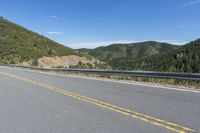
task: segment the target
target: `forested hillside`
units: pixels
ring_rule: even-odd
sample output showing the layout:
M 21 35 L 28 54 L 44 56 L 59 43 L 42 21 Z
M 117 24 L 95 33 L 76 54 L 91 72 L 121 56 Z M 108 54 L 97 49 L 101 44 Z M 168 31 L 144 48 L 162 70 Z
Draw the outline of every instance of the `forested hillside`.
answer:
M 178 46 L 170 44 L 157 42 L 153 41 L 149 41 L 145 42 L 136 43 L 126 44 L 114 44 L 104 47 L 100 47 L 93 49 L 79 49 L 79 51 L 87 53 L 93 56 L 102 61 L 108 62 L 108 63 L 114 59 L 127 58 L 139 58 L 148 56 L 153 55 L 159 53 L 164 53 L 178 48 Z
M 159 71 L 174 72 L 190 72 L 199 73 L 200 71 L 200 39 L 193 41 L 183 46 L 176 50 L 174 50 L 170 52 L 162 54 L 158 54 L 148 57 L 140 58 L 136 60 L 135 59 L 127 58 L 126 59 L 124 58 L 119 61 L 120 60 L 113 60 L 110 64 L 113 66 L 117 66 L 114 68 L 119 69 L 139 70 Z
M 152 55 L 169 52 L 175 50 L 180 47 L 179 46 L 166 43 L 164 43 L 153 41 L 147 41 L 145 42 L 136 43 L 126 44 L 114 44 L 104 47 L 103 46 L 93 49 L 85 49 L 87 48 L 79 49 L 78 51 L 89 54 L 100 60 L 105 62 L 111 65 L 113 69 L 131 69 L 130 61 L 131 59 L 131 62 L 140 59 L 138 58 L 148 57 Z

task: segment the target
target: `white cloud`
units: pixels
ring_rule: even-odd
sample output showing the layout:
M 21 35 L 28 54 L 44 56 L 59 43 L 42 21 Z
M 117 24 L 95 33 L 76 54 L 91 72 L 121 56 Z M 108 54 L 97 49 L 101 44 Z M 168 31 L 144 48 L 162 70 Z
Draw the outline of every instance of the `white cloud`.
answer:
M 176 45 L 183 45 L 189 42 L 185 41 L 181 41 L 175 40 L 157 40 L 155 41 L 162 42 L 163 42 Z
M 149 40 L 136 40 L 138 41 L 134 40 L 117 40 L 115 41 L 106 41 L 92 42 L 88 42 L 78 43 L 67 45 L 70 47 L 75 49 L 82 48 L 95 48 L 101 46 L 107 46 L 111 44 L 117 44 L 121 43 L 124 44 L 131 43 L 142 42 L 147 41 Z M 185 42 L 178 41 L 174 40 L 154 40 L 160 42 L 164 42 L 173 44 L 180 45 L 187 43 Z
M 60 18 L 57 16 L 49 16 L 53 19 L 57 19 L 56 20 Z
M 178 7 L 178 10 L 181 10 L 183 8 L 194 5 L 199 4 L 200 4 L 200 0 L 191 0 L 189 1 L 185 3 L 184 3 Z
M 50 31 L 46 33 L 51 34 L 59 35 L 64 34 L 62 32 L 58 32 Z
M 56 20 L 56 21 L 64 19 L 62 18 L 64 17 L 55 16 L 57 15 L 54 15 L 50 16 L 50 19 Z
M 106 41 L 92 42 L 85 42 L 73 44 L 69 45 L 73 48 L 95 48 L 101 46 L 106 46 L 111 44 L 120 43 L 130 43 L 135 41 L 122 40 L 118 40 L 120 41 Z

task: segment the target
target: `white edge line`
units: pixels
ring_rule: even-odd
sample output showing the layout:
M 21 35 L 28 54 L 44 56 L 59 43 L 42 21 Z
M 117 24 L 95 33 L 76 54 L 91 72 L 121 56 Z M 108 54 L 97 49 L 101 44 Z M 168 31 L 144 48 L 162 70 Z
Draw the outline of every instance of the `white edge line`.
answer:
M 34 72 L 43 74 L 50 75 L 65 77 L 73 77 L 75 78 L 86 79 L 100 81 L 108 82 L 119 83 L 123 84 L 136 85 L 148 87 L 161 88 L 171 90 L 176 90 L 180 91 L 189 92 L 200 93 L 200 91 L 191 89 L 184 89 L 172 87 L 168 87 L 156 85 L 153 85 L 141 83 L 135 83 L 138 81 L 134 81 L 134 84 L 133 82 L 119 81 L 107 79 L 100 79 L 93 77 L 80 76 L 76 75 L 69 75 L 59 74 L 47 72 L 45 72 L 34 70 L 23 69 L 15 68 L 5 67 L 7 68 L 19 70 L 24 71 Z

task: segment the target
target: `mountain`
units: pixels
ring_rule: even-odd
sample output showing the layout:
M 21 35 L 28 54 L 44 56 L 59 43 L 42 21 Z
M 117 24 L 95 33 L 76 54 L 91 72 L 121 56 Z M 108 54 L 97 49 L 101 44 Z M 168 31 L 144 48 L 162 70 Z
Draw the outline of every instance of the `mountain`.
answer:
M 93 49 L 78 49 L 78 51 L 86 53 L 93 56 L 98 59 L 105 62 L 109 63 L 114 69 L 121 69 L 121 60 L 134 59 L 132 60 L 139 58 L 146 57 L 157 54 L 164 53 L 175 50 L 180 46 L 178 46 L 166 43 L 164 43 L 153 41 L 147 41 L 145 42 L 136 43 L 124 44 L 114 44 L 104 47 L 100 47 Z
M 24 28 L 7 20 L 2 17 L 0 17 L 0 63 L 11 63 L 13 64 L 22 62 L 27 61 L 31 59 L 36 59 L 40 57 L 46 56 L 50 57 L 57 56 L 78 55 L 81 55 L 77 53 L 77 52 L 70 48 L 66 47 L 47 38 L 31 31 Z
M 200 73 L 200 39 L 198 39 L 196 40 L 191 42 L 177 49 L 163 54 L 159 54 L 147 57 L 136 59 L 138 60 L 130 59 L 120 60 L 120 63 L 117 60 L 116 63 L 123 64 L 122 69 L 139 70 L 159 71 L 174 72 L 185 72 Z
M 33 66 L 48 67 L 67 67 L 76 68 L 105 69 L 111 69 L 111 68 L 108 64 L 100 62 L 100 61 L 89 55 L 78 52 L 68 47 L 62 45 L 56 42 L 36 33 L 29 30 L 21 26 L 11 22 L 7 20 L 2 17 L 0 17 L 0 63 L 7 64 L 16 64 L 28 66 L 33 65 Z
M 128 70 L 156 71 L 167 72 L 183 72 L 196 73 L 200 73 L 200 39 L 191 42 L 187 44 L 180 46 L 173 45 L 165 43 L 161 43 L 152 41 L 138 43 L 128 44 L 115 44 L 105 47 L 101 47 L 94 49 L 84 49 L 85 52 L 94 56 L 103 61 L 108 62 L 110 66 L 111 65 L 113 69 Z
M 111 69 L 110 64 L 113 69 L 138 70 L 160 71 L 181 72 L 193 72 L 200 73 L 200 38 L 187 44 L 182 46 L 178 46 L 166 43 L 162 43 L 153 41 L 148 41 L 139 43 L 123 44 L 114 44 L 104 47 L 100 47 L 93 49 L 79 49 L 78 52 L 68 47 L 62 45 L 56 42 L 36 33 L 29 30 L 23 27 L 13 23 L 1 17 L 0 18 L 0 63 L 18 64 L 27 65 L 32 65 L 46 67 L 61 67 L 82 68 Z M 96 60 L 93 56 L 96 58 L 100 60 Z M 102 63 L 102 61 L 106 63 Z

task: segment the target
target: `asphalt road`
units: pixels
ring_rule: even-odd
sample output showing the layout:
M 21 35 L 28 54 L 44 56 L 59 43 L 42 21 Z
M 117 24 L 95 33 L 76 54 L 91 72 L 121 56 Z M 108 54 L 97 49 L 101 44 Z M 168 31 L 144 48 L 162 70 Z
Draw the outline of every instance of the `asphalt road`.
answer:
M 177 132 L 179 133 L 200 132 L 200 93 L 191 91 L 186 91 L 148 86 L 133 84 L 118 83 L 116 82 L 81 78 L 69 76 L 63 76 L 41 73 L 33 71 L 10 68 L 4 67 L 0 67 L 0 133 L 67 133 L 65 132 L 73 133 L 170 133 Z

